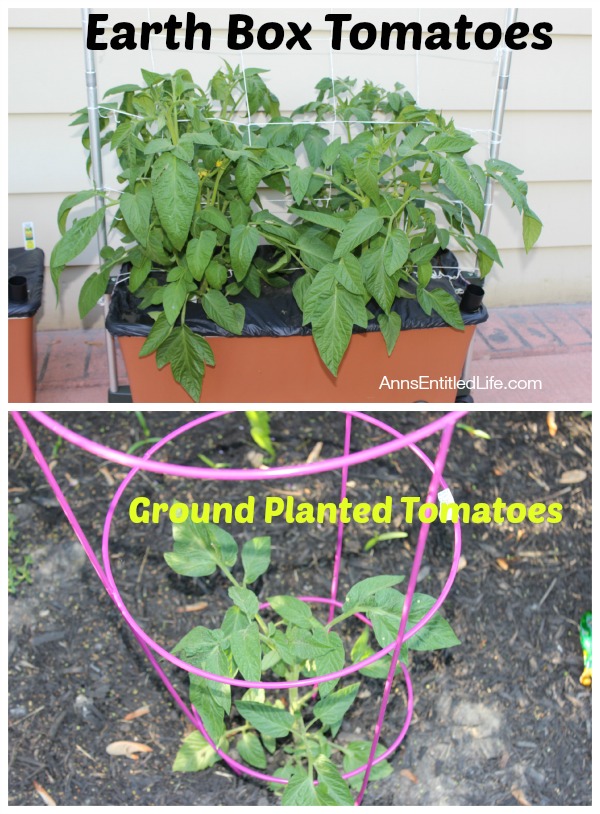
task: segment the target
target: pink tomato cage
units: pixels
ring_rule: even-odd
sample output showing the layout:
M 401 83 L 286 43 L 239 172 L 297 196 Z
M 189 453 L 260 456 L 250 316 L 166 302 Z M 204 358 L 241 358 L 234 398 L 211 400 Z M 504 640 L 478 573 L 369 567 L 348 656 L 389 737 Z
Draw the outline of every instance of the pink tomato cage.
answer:
M 184 670 L 207 679 L 237 687 L 271 690 L 317 686 L 323 682 L 351 675 L 391 653 L 391 663 L 384 687 L 368 760 L 364 765 L 342 776 L 348 778 L 363 774 L 363 781 L 354 805 L 361 805 L 373 766 L 389 757 L 403 741 L 411 721 L 413 706 L 413 690 L 407 667 L 400 663 L 406 685 L 407 705 L 405 720 L 400 733 L 380 755 L 376 755 L 386 711 L 403 643 L 424 627 L 441 606 L 449 592 L 457 572 L 461 553 L 461 531 L 459 522 L 454 523 L 454 549 L 448 577 L 434 604 L 418 623 L 407 631 L 407 622 L 430 527 L 425 521 L 420 527 L 398 632 L 394 642 L 360 662 L 351 664 L 336 672 L 292 681 L 250 681 L 213 674 L 181 660 L 155 642 L 138 624 L 126 606 L 115 583 L 111 568 L 109 542 L 112 520 L 125 489 L 140 470 L 171 476 L 200 480 L 237 481 L 261 481 L 293 478 L 338 470 L 341 474 L 340 502 L 346 497 L 349 467 L 406 449 L 412 450 L 431 472 L 426 503 L 436 503 L 442 490 L 448 489 L 443 473 L 454 427 L 466 411 L 450 412 L 407 434 L 403 434 L 376 418 L 360 412 L 347 410 L 345 414 L 343 455 L 306 464 L 259 469 L 218 469 L 188 466 L 153 460 L 154 454 L 169 442 L 201 425 L 226 415 L 228 411 L 211 412 L 189 421 L 166 435 L 139 457 L 106 447 L 74 432 L 42 412 L 30 411 L 30 416 L 59 437 L 96 456 L 127 467 L 129 471 L 117 489 L 108 507 L 103 531 L 101 561 L 95 554 L 25 420 L 19 412 L 14 412 L 13 417 L 17 424 L 103 585 L 178 707 L 234 772 L 272 783 L 286 784 L 287 780 L 258 771 L 239 762 L 218 748 L 208 734 L 196 709 L 186 705 L 157 661 L 157 656 Z M 330 597 L 299 596 L 304 602 L 329 606 L 329 621 L 342 603 L 337 598 L 343 547 L 344 525 L 341 521 L 338 525 Z M 392 440 L 350 453 L 353 419 L 365 422 L 387 433 Z M 417 446 L 418 442 L 440 432 L 439 445 L 433 461 Z M 356 613 L 361 622 L 371 627 L 367 617 Z

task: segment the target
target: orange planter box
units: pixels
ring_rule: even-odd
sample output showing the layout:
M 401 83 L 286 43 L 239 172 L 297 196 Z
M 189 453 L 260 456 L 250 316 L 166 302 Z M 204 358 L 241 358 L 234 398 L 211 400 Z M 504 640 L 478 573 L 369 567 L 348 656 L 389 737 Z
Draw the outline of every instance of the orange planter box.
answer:
M 216 364 L 214 368 L 207 367 L 201 398 L 202 403 L 368 403 L 454 402 L 456 395 L 455 379 L 460 378 L 474 327 L 470 325 L 462 331 L 447 327 L 403 331 L 390 358 L 380 332 L 354 334 L 335 378 L 321 361 L 312 336 L 266 337 L 205 337 L 213 350 Z M 154 355 L 140 359 L 139 354 L 145 338 L 120 336 L 118 340 L 125 360 L 133 401 L 153 403 L 192 403 L 184 388 L 175 382 L 168 366 L 158 371 Z
M 34 317 L 25 317 L 21 318 L 8 318 L 8 371 L 9 375 L 8 388 L 8 397 L 9 403 L 27 402 L 31 403 L 36 401 L 36 350 L 34 326 Z

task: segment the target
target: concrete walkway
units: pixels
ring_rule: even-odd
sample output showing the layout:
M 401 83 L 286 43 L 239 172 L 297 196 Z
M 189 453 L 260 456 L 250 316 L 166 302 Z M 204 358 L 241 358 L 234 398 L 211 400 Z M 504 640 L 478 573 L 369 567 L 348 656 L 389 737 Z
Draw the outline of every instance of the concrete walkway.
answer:
M 476 380 L 473 392 L 476 403 L 483 405 L 487 403 L 553 404 L 564 403 L 589 404 L 591 400 L 591 305 L 571 305 L 567 304 L 493 309 L 488 322 L 478 328 L 475 336 L 470 376 Z M 108 378 L 103 330 L 38 331 L 38 378 L 37 403 L 106 403 L 108 399 Z M 119 360 L 120 384 L 126 383 L 123 363 Z

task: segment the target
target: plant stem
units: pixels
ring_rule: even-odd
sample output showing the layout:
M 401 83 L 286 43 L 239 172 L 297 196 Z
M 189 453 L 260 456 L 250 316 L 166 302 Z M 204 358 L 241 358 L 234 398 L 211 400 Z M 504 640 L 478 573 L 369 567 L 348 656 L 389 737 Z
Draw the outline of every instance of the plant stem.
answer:
M 349 188 L 342 184 L 336 184 L 331 177 L 325 173 L 318 172 L 314 172 L 313 175 L 324 179 L 330 182 L 334 186 L 339 189 L 345 192 L 360 202 L 363 207 L 366 205 L 368 206 L 368 200 L 363 196 L 359 195 Z
M 254 729 L 250 724 L 246 724 L 231 729 L 226 731 L 225 735 L 227 739 L 234 736 L 234 735 L 242 733 Z

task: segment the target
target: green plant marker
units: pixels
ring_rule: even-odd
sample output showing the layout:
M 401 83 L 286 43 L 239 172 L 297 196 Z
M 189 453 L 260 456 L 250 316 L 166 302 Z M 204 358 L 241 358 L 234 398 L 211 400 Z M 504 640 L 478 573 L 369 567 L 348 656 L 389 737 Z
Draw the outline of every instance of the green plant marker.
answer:
M 592 682 L 592 613 L 588 611 L 582 615 L 579 628 L 580 634 L 580 641 L 582 649 L 584 665 L 584 670 L 580 677 L 580 683 L 585 686 L 591 686 Z

